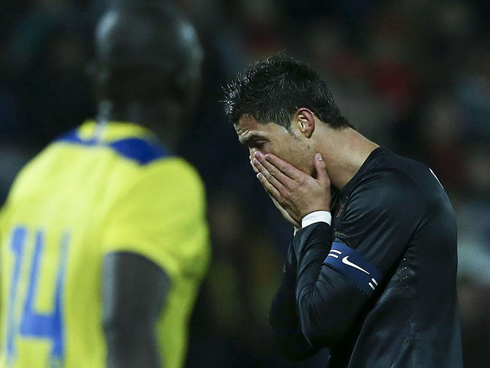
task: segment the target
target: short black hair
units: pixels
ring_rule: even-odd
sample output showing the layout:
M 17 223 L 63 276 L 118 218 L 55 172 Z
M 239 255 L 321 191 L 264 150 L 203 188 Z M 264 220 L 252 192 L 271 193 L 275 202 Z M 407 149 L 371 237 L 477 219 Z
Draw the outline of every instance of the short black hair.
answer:
M 203 51 L 194 28 L 184 15 L 170 3 L 146 0 L 120 1 L 121 5 L 108 10 L 99 22 L 96 33 L 96 56 L 99 72 L 98 86 L 100 99 L 122 102 L 128 102 L 134 100 L 158 101 L 164 98 L 180 99 L 185 100 L 193 86 L 200 80 L 202 55 Z
M 321 120 L 334 128 L 340 129 L 353 126 L 341 114 L 339 109 L 335 103 L 331 93 L 317 72 L 305 64 L 281 55 L 276 55 L 262 62 L 257 63 L 239 75 L 225 87 L 225 112 L 234 125 L 242 116 L 247 115 L 253 118 L 262 124 L 274 123 L 290 129 L 291 121 L 298 108 L 304 107 L 309 109 Z

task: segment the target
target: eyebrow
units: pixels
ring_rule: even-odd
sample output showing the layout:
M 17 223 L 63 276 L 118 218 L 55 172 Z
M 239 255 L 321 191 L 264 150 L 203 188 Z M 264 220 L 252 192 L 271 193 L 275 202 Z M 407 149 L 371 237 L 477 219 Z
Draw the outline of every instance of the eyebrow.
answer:
M 265 137 L 259 134 L 251 133 L 249 133 L 242 137 L 239 137 L 239 139 L 240 143 L 245 144 L 245 145 L 252 141 L 254 141 L 258 139 L 265 138 Z

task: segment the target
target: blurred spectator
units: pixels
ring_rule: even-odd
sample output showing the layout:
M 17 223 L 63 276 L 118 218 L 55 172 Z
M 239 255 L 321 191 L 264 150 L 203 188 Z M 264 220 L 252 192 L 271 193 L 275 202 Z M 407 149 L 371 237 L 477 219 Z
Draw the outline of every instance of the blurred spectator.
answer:
M 85 68 L 91 59 L 90 34 L 84 28 L 84 24 L 72 18 L 67 18 L 64 23 L 55 28 L 47 38 L 40 65 L 25 76 L 25 80 L 22 87 L 25 98 L 26 108 L 30 113 L 26 120 L 28 130 L 30 134 L 36 134 L 38 139 L 42 139 L 44 144 L 70 128 L 79 125 L 81 121 L 88 118 L 94 112 L 90 82 L 85 73 Z
M 476 50 L 470 53 L 470 57 L 466 64 L 467 66 L 457 82 L 457 87 L 456 94 L 464 112 L 464 134 L 469 140 L 486 141 L 490 141 L 490 40 L 486 40 L 477 46 Z
M 15 26 L 9 41 L 7 55 L 8 61 L 12 70 L 16 72 L 21 73 L 33 66 L 42 52 L 43 46 L 51 33 L 65 16 L 73 10 L 72 4 L 66 0 L 35 0 L 29 9 Z
M 435 96 L 426 106 L 425 116 L 423 122 L 420 126 L 420 136 L 424 143 L 424 154 L 429 164 L 435 172 L 444 186 L 450 191 L 456 188 L 460 188 L 465 182 L 463 162 L 464 158 L 463 136 L 462 134 L 463 128 L 462 112 L 460 106 L 449 96 L 445 95 Z

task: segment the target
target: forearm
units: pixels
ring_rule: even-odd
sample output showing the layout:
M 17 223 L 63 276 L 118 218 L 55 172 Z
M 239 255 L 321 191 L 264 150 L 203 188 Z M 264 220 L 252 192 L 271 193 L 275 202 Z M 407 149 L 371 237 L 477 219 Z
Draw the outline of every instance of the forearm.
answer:
M 315 233 L 316 224 L 299 232 L 295 231 L 295 236 L 289 247 L 287 259 L 284 265 L 281 283 L 280 287 L 273 300 L 270 313 L 270 321 L 276 339 L 282 352 L 291 360 L 302 360 L 316 353 L 320 348 L 312 346 L 305 336 L 304 332 L 310 332 L 312 328 L 309 318 L 305 318 L 307 314 L 301 312 L 300 307 L 305 305 L 304 301 L 316 300 L 306 293 L 306 298 L 302 303 L 298 302 L 298 296 L 302 290 L 306 292 L 312 290 L 311 286 L 315 284 L 318 278 L 319 269 L 329 249 L 330 236 L 320 232 L 320 245 L 318 241 L 318 229 Z M 297 260 L 298 255 L 301 261 Z M 309 263 L 312 259 L 314 263 Z
M 171 285 L 170 279 L 164 271 L 154 263 L 142 256 L 131 253 L 119 252 L 121 253 L 110 253 L 104 257 L 103 280 L 103 323 L 108 352 L 106 365 L 110 368 L 121 368 L 140 367 L 145 368 L 162 367 L 161 348 L 157 337 L 156 326 L 158 321 Z
M 314 354 L 317 350 L 312 347 L 304 337 L 298 315 L 296 303 L 296 272 L 288 268 L 286 263 L 282 279 L 281 285 L 273 300 L 269 317 L 272 328 L 276 339 L 282 352 L 290 359 L 295 361 L 304 359 Z
M 326 224 L 314 224 L 298 233 L 294 240 L 293 245 L 298 262 L 298 275 L 296 289 L 296 301 L 302 330 L 304 335 L 313 346 L 330 346 L 346 336 L 350 330 L 357 315 L 365 302 L 365 298 L 347 278 L 335 270 L 324 264 L 332 244 L 331 227 Z
M 130 368 L 134 367 L 155 368 L 159 368 L 163 367 L 155 331 L 153 324 L 145 322 L 139 323 L 133 321 L 128 323 L 123 323 L 107 324 L 104 328 L 107 347 L 107 368 Z

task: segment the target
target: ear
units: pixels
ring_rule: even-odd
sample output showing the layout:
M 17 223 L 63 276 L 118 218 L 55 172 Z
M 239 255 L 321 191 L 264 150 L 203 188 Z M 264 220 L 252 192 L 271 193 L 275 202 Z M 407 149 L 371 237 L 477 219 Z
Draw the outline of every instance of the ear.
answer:
M 310 138 L 315 130 L 315 117 L 313 112 L 307 108 L 299 108 L 296 113 L 297 126 L 299 130 L 305 137 Z

